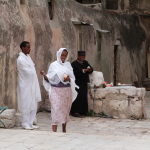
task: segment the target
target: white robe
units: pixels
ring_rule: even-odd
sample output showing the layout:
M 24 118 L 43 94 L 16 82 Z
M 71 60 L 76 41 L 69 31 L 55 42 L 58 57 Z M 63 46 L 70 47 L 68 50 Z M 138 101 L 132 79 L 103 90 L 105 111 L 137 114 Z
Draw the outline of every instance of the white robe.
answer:
M 19 77 L 18 84 L 18 105 L 19 111 L 23 114 L 27 114 L 31 112 L 33 110 L 37 108 L 37 102 L 41 101 L 41 94 L 38 80 L 35 68 L 35 65 L 31 59 L 29 55 L 26 55 L 22 52 L 20 52 L 17 60 L 18 76 Z
M 58 52 L 57 53 L 57 61 L 56 61 L 52 63 L 51 64 L 48 70 L 48 71 L 47 75 L 46 75 L 50 83 L 49 83 L 43 79 L 43 84 L 45 88 L 49 93 L 49 97 L 50 97 L 52 93 L 51 92 L 51 84 L 57 84 L 61 81 L 63 84 L 67 84 L 69 83 L 71 85 L 72 97 L 72 101 L 74 101 L 76 99 L 77 95 L 77 90 L 76 92 L 75 88 L 79 88 L 75 83 L 75 77 L 73 71 L 73 69 L 70 63 L 71 62 L 67 62 L 69 55 L 67 57 L 64 63 L 63 64 L 60 57 L 62 52 L 65 48 L 60 48 Z M 64 74 L 67 74 L 70 78 L 70 82 L 66 81 L 68 82 L 64 82 Z M 58 76 L 59 80 L 54 80 L 56 79 L 56 75 Z

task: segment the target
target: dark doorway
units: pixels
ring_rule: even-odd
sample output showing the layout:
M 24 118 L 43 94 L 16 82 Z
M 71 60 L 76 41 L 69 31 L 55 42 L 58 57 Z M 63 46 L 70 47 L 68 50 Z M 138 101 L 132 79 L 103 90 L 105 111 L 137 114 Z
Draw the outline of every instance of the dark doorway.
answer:
M 120 50 L 119 45 L 114 45 L 114 84 L 115 86 L 119 84 L 117 83 L 120 83 Z
M 118 0 L 106 0 L 106 9 L 114 10 L 118 10 Z

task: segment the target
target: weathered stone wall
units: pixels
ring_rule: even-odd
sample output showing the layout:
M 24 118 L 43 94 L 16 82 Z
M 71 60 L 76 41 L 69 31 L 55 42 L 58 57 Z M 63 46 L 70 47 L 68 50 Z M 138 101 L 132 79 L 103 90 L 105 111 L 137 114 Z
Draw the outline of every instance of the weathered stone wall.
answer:
M 24 4 L 20 4 L 20 0 L 10 0 L 12 1 L 5 0 L 1 0 L 0 3 L 0 59 L 0 66 L 1 70 L 0 75 L 0 105 L 7 105 L 11 108 L 17 108 L 17 75 L 16 60 L 20 51 L 19 44 L 24 40 L 28 40 L 31 44 L 31 55 L 36 65 L 37 71 L 39 76 L 40 69 L 47 69 L 48 65 L 51 61 L 52 55 L 50 51 L 52 34 L 51 29 L 49 23 L 49 18 L 47 8 L 47 4 L 43 1 L 38 1 L 34 0 L 30 1 L 26 0 Z
M 19 51 L 19 44 L 24 40 L 28 40 L 31 44 L 31 56 L 36 65 L 38 75 L 41 87 L 43 102 L 41 105 L 43 106 L 47 95 L 42 85 L 42 78 L 38 72 L 42 69 L 47 71 L 49 64 L 56 59 L 56 51 L 61 47 L 66 47 L 70 52 L 70 60 L 73 61 L 76 57 L 77 51 L 81 49 L 87 51 L 87 59 L 94 68 L 95 70 L 103 72 L 104 78 L 108 83 L 114 80 L 114 46 L 119 39 L 120 43 L 120 69 L 121 83 L 130 83 L 138 78 L 139 84 L 146 75 L 146 70 L 145 66 L 146 62 L 145 45 L 146 38 L 144 29 L 141 26 L 138 16 L 135 15 L 119 14 L 115 12 L 109 12 L 104 9 L 93 9 L 85 6 L 72 0 L 52 0 L 53 12 L 53 17 L 51 21 L 49 17 L 47 1 L 35 0 L 25 0 L 23 4 L 20 4 L 20 0 L 1 0 L 0 3 L 0 55 L 0 66 L 2 70 L 0 73 L 0 90 L 2 94 L 0 96 L 0 105 L 7 105 L 11 108 L 17 108 L 17 76 L 16 61 Z M 77 18 L 82 24 L 74 25 L 70 18 Z

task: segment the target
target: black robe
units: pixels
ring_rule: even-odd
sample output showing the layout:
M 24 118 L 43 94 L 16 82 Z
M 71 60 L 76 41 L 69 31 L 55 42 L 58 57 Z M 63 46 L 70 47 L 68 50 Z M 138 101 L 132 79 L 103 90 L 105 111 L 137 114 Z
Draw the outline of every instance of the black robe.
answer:
M 72 114 L 77 113 L 81 114 L 86 115 L 88 111 L 88 107 L 87 92 L 88 88 L 87 90 L 87 84 L 89 81 L 89 73 L 90 75 L 93 71 L 93 69 L 85 59 L 82 64 L 80 63 L 76 60 L 77 61 L 72 62 L 73 71 L 75 76 L 75 82 L 79 87 L 79 89 L 76 89 L 78 93 L 78 95 L 76 99 L 73 103 L 72 105 L 71 112 Z M 88 65 L 89 66 L 91 67 L 91 71 L 89 72 L 83 73 L 83 69 L 87 69 Z

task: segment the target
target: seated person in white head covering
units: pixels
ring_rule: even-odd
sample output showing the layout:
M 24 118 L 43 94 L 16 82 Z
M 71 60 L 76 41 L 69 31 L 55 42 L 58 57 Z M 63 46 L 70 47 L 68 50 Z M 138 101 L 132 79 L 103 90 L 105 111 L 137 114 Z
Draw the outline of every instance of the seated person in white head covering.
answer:
M 57 60 L 54 62 L 50 64 L 47 75 L 46 75 L 44 71 L 41 71 L 41 73 L 44 77 L 43 84 L 45 88 L 49 93 L 49 95 L 51 106 L 52 127 L 52 128 L 54 132 L 57 132 L 57 126 L 58 124 L 62 124 L 62 131 L 65 132 L 66 132 L 66 125 L 69 120 L 69 115 L 72 103 L 75 99 L 77 97 L 77 93 L 75 89 L 75 87 L 79 88 L 78 87 L 75 83 L 75 79 L 72 68 L 70 62 L 67 62 L 69 56 L 68 55 L 68 51 L 64 48 L 60 48 L 58 52 L 57 53 Z

